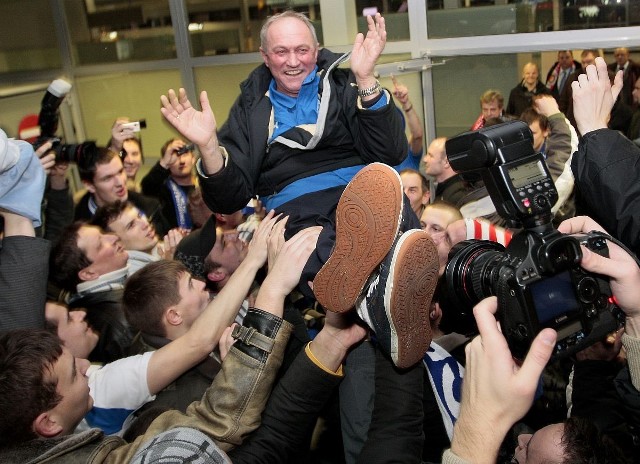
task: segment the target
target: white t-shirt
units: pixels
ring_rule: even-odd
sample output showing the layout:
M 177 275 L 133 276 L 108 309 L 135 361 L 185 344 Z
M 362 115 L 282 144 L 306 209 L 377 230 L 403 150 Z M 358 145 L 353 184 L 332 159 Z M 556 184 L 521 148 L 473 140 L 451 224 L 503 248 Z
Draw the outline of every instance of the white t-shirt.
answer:
M 102 366 L 92 365 L 88 371 L 90 394 L 94 401 L 93 409 L 84 417 L 91 427 L 97 427 L 101 429 L 107 434 L 116 434 L 120 432 L 127 417 L 133 412 L 148 402 L 154 400 L 155 396 L 149 392 L 147 380 L 147 373 L 149 361 L 154 351 L 120 359 Z

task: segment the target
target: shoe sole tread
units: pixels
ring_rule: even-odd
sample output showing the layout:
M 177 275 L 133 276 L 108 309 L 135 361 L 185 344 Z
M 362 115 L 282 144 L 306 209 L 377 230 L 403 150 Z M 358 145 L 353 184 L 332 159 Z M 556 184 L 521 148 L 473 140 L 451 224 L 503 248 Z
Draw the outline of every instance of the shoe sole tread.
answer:
M 407 368 L 413 365 L 421 359 L 431 343 L 432 337 L 429 314 L 431 301 L 439 278 L 439 265 L 437 247 L 425 231 L 415 230 L 400 245 L 393 268 L 393 275 L 389 277 L 393 286 L 390 295 L 387 317 L 391 323 L 392 334 L 397 340 L 396 347 L 392 346 L 392 356 L 396 365 L 401 368 Z M 415 263 L 424 263 L 424 266 L 416 266 Z
M 398 232 L 402 207 L 402 188 L 399 176 L 391 167 L 377 163 L 373 163 L 360 170 L 347 187 L 339 201 L 336 212 L 336 238 L 335 247 L 330 257 L 314 279 L 314 292 L 318 301 L 325 309 L 335 312 L 344 312 L 353 308 L 370 275 L 381 262 L 389 251 Z

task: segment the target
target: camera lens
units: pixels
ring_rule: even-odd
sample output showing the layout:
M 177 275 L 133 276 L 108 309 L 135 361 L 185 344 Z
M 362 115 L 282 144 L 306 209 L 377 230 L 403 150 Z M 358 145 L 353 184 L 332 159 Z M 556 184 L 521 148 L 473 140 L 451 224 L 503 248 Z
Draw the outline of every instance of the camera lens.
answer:
M 483 299 L 494 294 L 493 289 L 498 274 L 494 275 L 494 270 L 499 268 L 498 264 L 502 261 L 504 247 L 496 242 L 475 240 L 467 240 L 454 245 L 449 254 L 449 260 L 445 269 L 445 275 L 448 294 L 454 298 L 461 311 L 471 311 L 473 306 Z
M 585 277 L 577 284 L 577 291 L 579 299 L 583 302 L 589 304 L 594 303 L 598 298 L 600 294 L 598 285 L 594 278 L 590 277 Z

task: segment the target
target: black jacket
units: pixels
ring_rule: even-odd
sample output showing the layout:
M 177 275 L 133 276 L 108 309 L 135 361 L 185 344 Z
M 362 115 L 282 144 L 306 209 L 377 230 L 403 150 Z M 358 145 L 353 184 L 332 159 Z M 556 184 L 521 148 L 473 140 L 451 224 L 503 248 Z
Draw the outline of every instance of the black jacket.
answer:
M 542 82 L 538 81 L 533 91 L 529 91 L 523 84 L 522 82 L 512 89 L 510 93 L 508 103 L 506 109 L 506 113 L 519 118 L 523 111 L 531 106 L 533 95 L 552 94 Z
M 400 114 L 396 111 L 391 96 L 387 93 L 388 105 L 378 110 L 359 110 L 354 76 L 349 70 L 337 68 L 342 57 L 323 48 L 319 53 L 317 64 L 320 77 L 319 95 L 330 99 L 325 110 L 321 103 L 315 135 L 299 128 L 292 128 L 269 144 L 269 123 L 272 112 L 272 105 L 267 94 L 272 76 L 265 64 L 257 67 L 241 85 L 241 93 L 231 110 L 227 121 L 221 128 L 218 135 L 220 144 L 229 154 L 227 166 L 217 173 L 205 178 L 201 176 L 200 181 L 204 200 L 211 210 L 222 213 L 231 213 L 243 208 L 253 195 L 272 195 L 296 180 L 336 169 L 378 161 L 393 165 L 399 164 L 407 155 L 407 145 Z
M 620 240 L 634 252 L 640 255 L 640 149 L 628 139 L 615 130 L 601 129 L 586 134 L 579 143 L 578 150 L 573 156 L 571 166 L 575 180 L 577 214 L 590 216 L 612 235 Z
M 133 339 L 134 333 L 126 320 L 122 306 L 123 289 L 115 289 L 107 291 L 88 293 L 79 298 L 74 300 L 69 304 L 70 308 L 86 308 L 88 324 L 99 333 L 99 339 L 97 345 L 89 356 L 89 361 L 107 363 L 128 356 L 128 351 Z

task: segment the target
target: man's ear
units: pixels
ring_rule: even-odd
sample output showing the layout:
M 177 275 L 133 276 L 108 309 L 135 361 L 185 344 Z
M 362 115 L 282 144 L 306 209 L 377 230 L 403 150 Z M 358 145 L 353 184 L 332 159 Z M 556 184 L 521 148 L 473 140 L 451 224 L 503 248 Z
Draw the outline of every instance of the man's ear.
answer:
M 82 282 L 94 280 L 98 278 L 100 274 L 96 272 L 91 265 L 82 269 L 78 272 L 78 276 L 80 280 Z
M 91 193 L 95 193 L 95 188 L 94 184 L 89 182 L 85 180 L 82 180 L 82 182 L 87 190 Z
M 428 204 L 429 204 L 430 196 L 430 191 L 428 190 L 423 194 L 421 203 L 424 207 L 425 206 Z
M 172 326 L 179 326 L 183 321 L 182 314 L 178 311 L 176 306 L 171 306 L 165 311 L 164 316 L 166 323 Z
M 219 282 L 225 279 L 227 275 L 227 273 L 220 268 L 216 268 L 208 273 L 207 275 L 207 279 L 213 282 Z
M 269 66 L 267 60 L 267 55 L 263 48 L 261 47 L 259 47 L 259 52 L 260 50 L 261 55 L 266 67 L 268 68 Z
M 60 424 L 56 422 L 55 417 L 50 411 L 39 414 L 34 420 L 32 425 L 33 429 L 38 436 L 46 438 L 51 438 L 56 436 L 62 433 L 63 428 Z

